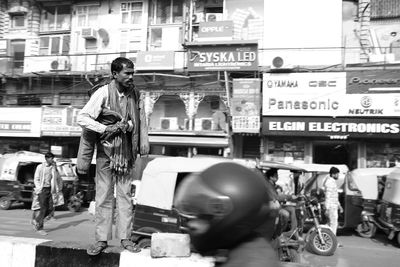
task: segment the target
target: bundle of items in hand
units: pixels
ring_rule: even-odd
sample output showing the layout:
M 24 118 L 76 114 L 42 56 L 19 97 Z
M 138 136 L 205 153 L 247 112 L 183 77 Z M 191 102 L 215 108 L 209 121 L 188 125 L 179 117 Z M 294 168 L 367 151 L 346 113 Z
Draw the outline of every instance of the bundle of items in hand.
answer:
M 111 151 L 110 164 L 113 174 L 119 177 L 123 176 L 129 173 L 130 168 L 132 163 L 131 156 L 131 150 L 128 148 L 130 147 L 128 143 L 129 140 L 126 132 L 128 128 L 128 124 L 124 121 L 120 121 L 108 128 L 104 134 L 102 138 L 104 142 L 111 140 L 110 145 Z

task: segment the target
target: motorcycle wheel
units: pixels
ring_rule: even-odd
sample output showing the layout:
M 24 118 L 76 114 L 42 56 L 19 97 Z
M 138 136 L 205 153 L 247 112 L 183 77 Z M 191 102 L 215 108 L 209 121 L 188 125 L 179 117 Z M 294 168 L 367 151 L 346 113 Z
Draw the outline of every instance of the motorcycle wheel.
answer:
M 11 206 L 12 205 L 12 201 L 9 198 L 5 197 L 1 197 L 0 200 L 0 209 L 4 210 L 8 210 Z
M 308 244 L 312 252 L 318 255 L 324 256 L 328 256 L 333 255 L 336 250 L 337 246 L 337 239 L 333 232 L 331 230 L 324 228 L 321 229 L 321 234 L 325 244 L 322 243 L 316 230 L 311 233 Z
M 357 231 L 360 236 L 364 238 L 370 238 L 374 237 L 376 232 L 377 228 L 375 224 L 371 222 L 366 222 L 364 226 L 363 223 L 362 223 L 357 226 Z

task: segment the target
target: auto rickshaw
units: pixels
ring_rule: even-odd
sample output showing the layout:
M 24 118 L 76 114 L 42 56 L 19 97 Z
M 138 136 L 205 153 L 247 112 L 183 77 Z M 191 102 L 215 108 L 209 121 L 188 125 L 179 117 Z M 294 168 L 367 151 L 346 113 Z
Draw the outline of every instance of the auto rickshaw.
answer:
M 379 188 L 379 184 L 386 179 L 389 173 L 393 171 L 393 168 L 359 168 L 351 171 L 348 175 L 352 177 L 352 179 L 360 190 L 362 194 L 362 209 L 360 222 L 357 226 L 356 230 L 361 237 L 370 238 L 374 236 L 377 228 L 376 223 L 376 219 L 381 201 L 381 196 Z M 353 215 L 358 217 L 358 213 Z
M 3 155 L 0 159 L 0 209 L 8 210 L 13 203 L 23 203 L 28 208 L 30 208 L 33 196 L 34 182 L 34 175 L 37 166 L 45 161 L 44 155 L 39 153 L 24 151 L 20 151 L 15 153 L 8 153 Z M 55 159 L 57 169 L 63 181 L 63 190 L 64 200 L 69 198 L 75 177 L 72 168 L 71 161 L 68 159 Z
M 346 165 L 322 164 L 300 164 L 299 166 L 306 169 L 306 175 L 310 176 L 306 180 L 304 187 L 304 191 L 306 195 L 318 194 L 321 199 L 322 204 L 324 200 L 323 185 L 324 181 L 329 175 L 329 171 L 331 167 L 335 167 L 339 169 L 339 178 L 336 182 L 338 187 L 339 197 L 339 201 L 344 210 L 343 214 L 339 214 L 338 223 L 338 229 L 346 229 L 344 228 L 356 229 L 361 220 L 361 213 L 363 209 L 363 199 L 362 192 L 355 180 L 358 176 L 353 176 Z M 322 211 L 322 221 L 325 221 L 324 214 Z M 321 210 L 324 210 L 323 206 Z
M 142 175 L 140 185 L 140 190 L 137 196 L 133 219 L 132 241 L 137 243 L 141 248 L 149 247 L 151 243 L 151 236 L 153 233 L 162 232 L 177 233 L 181 232 L 180 218 L 177 212 L 173 209 L 174 196 L 177 185 L 188 175 L 195 172 L 200 172 L 213 165 L 221 162 L 230 161 L 230 159 L 222 158 L 211 158 L 203 157 L 197 158 L 175 157 L 157 157 L 146 163 Z
M 396 167 L 387 177 L 383 194 L 382 201 L 380 208 L 379 216 L 377 220 L 377 226 L 383 230 L 389 236 L 387 237 L 391 240 L 395 238 L 400 246 L 400 168 Z

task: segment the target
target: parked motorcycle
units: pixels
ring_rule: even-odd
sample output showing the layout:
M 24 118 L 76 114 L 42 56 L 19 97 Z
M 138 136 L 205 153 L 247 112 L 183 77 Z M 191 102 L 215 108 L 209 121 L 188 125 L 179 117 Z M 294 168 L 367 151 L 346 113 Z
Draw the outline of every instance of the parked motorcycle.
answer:
M 321 206 L 317 198 L 313 197 L 301 196 L 304 200 L 305 212 L 305 217 L 313 221 L 313 226 L 308 231 L 305 238 L 307 248 L 312 252 L 318 255 L 327 256 L 333 255 L 336 250 L 338 242 L 336 235 L 332 231 L 329 226 L 320 223 L 319 217 L 322 213 Z

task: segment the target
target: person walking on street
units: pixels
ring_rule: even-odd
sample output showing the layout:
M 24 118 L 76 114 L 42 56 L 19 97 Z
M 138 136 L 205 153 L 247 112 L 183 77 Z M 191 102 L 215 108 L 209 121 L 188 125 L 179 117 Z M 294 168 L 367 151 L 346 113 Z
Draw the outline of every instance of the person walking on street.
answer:
M 337 186 L 336 181 L 339 177 L 339 169 L 335 167 L 331 167 L 329 172 L 329 176 L 325 180 L 323 184 L 325 196 L 325 203 L 326 211 L 328 219 L 328 224 L 336 236 L 338 224 L 338 210 L 341 214 L 344 211 L 339 201 L 338 194 L 338 190 Z
M 132 224 L 131 184 L 134 173 L 133 168 L 137 154 L 147 155 L 149 151 L 149 146 L 146 120 L 143 102 L 138 91 L 133 85 L 134 63 L 126 58 L 118 57 L 111 64 L 112 79 L 110 83 L 102 86 L 95 91 L 78 115 L 77 122 L 84 130 L 98 133 L 95 141 L 97 149 L 96 166 L 95 225 L 95 238 L 96 242 L 87 248 L 87 253 L 92 256 L 100 254 L 108 245 L 108 241 L 112 239 L 114 185 L 116 188 L 116 210 L 117 214 L 116 229 L 116 237 L 121 240 L 121 246 L 132 252 L 140 251 L 130 239 Z
M 58 193 L 59 187 L 57 182 L 61 179 L 60 175 L 57 170 L 56 165 L 54 161 L 54 156 L 51 152 L 45 153 L 45 162 L 38 165 L 35 172 L 34 179 L 34 197 L 32 205 L 33 215 L 32 219 L 32 223 L 35 231 L 42 235 L 47 235 L 47 232 L 43 230 L 44 226 L 44 218 L 50 214 L 51 210 L 50 203 L 52 196 L 53 191 Z

